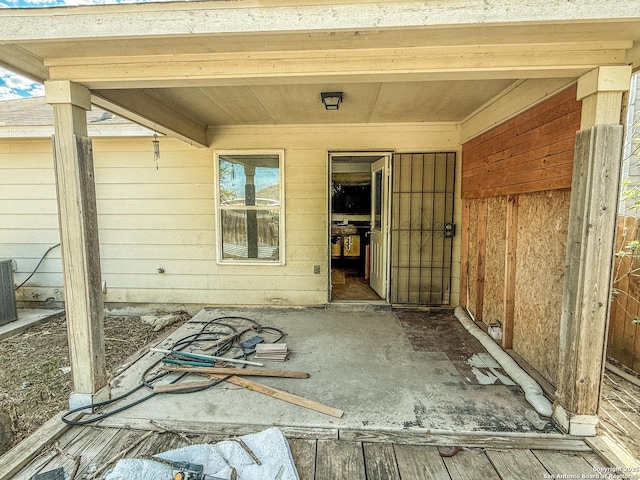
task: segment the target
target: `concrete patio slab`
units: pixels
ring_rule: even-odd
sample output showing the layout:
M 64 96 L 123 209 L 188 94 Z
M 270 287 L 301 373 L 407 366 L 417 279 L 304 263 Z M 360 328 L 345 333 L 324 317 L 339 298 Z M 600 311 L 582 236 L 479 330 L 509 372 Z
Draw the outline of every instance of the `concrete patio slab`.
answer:
M 226 383 L 195 393 L 157 395 L 110 418 L 109 422 L 124 425 L 142 421 L 203 423 L 215 425 L 241 425 L 370 430 L 394 432 L 431 433 L 490 432 L 539 433 L 525 416 L 531 408 L 518 387 L 499 384 L 484 385 L 472 384 L 461 375 L 447 355 L 445 341 L 441 352 L 415 351 L 401 323 L 393 311 L 361 308 L 249 309 L 226 309 L 206 308 L 170 336 L 159 348 L 168 348 L 180 339 L 198 333 L 206 323 L 222 317 L 236 316 L 249 318 L 266 327 L 275 327 L 287 333 L 284 340 L 292 352 L 288 361 L 264 363 L 266 368 L 309 372 L 310 378 L 300 379 L 253 377 L 254 381 L 317 401 L 344 411 L 343 418 L 335 418 Z M 145 370 L 164 356 L 160 353 L 149 353 L 112 382 L 112 397 L 118 396 L 138 385 Z M 150 394 L 146 387 L 107 409 L 111 410 Z M 180 381 L 204 380 L 195 375 Z M 543 433 L 556 432 L 551 425 Z

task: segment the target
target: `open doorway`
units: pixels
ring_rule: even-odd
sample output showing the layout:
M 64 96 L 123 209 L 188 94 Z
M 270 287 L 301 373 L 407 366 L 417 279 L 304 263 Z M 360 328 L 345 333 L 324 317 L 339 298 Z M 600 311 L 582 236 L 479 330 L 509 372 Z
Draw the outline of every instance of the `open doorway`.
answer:
M 330 298 L 331 302 L 352 301 L 382 302 L 388 299 L 388 256 L 389 170 L 391 154 L 364 152 L 362 153 L 343 153 L 330 155 L 331 172 L 330 195 L 330 263 L 331 267 L 330 288 Z

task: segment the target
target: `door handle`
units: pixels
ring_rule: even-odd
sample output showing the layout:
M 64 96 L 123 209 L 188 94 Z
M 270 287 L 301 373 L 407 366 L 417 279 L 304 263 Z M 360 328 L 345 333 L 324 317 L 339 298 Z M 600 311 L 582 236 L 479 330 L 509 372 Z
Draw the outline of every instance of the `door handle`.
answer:
M 456 231 L 456 225 L 453 223 L 446 223 L 444 227 L 444 238 L 451 238 L 455 237 Z

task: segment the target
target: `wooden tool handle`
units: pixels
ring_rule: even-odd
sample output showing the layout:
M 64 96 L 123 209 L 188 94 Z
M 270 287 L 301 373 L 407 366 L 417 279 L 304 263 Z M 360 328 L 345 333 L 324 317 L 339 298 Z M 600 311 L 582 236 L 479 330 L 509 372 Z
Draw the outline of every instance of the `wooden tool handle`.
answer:
M 252 376 L 278 377 L 287 378 L 295 378 L 302 379 L 309 378 L 309 374 L 305 372 L 288 371 L 261 369 L 214 367 L 194 367 L 186 366 L 164 365 L 163 369 L 168 371 L 196 373 L 210 375 L 229 375 Z
M 207 387 L 217 382 L 213 381 L 202 381 L 200 382 L 190 382 L 180 383 L 161 385 L 157 385 L 153 387 L 154 393 L 175 393 L 188 390 L 200 388 Z

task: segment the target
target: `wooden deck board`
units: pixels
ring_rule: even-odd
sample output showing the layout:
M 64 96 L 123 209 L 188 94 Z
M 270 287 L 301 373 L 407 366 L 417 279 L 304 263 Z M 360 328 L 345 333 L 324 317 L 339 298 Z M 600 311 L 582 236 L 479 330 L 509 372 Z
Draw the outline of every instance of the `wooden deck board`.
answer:
M 46 471 L 61 467 L 63 467 L 67 473 L 78 472 L 85 469 L 90 465 L 101 450 L 115 440 L 118 430 L 109 430 L 85 428 L 80 434 L 71 441 L 65 445 L 59 445 L 59 449 L 65 453 L 56 456 L 41 470 Z M 76 461 L 78 466 L 76 470 Z
M 61 418 L 67 412 L 60 412 L 49 420 L 33 434 L 21 442 L 14 448 L 2 455 L 0 463 L 0 478 L 11 478 L 19 472 L 25 467 L 25 459 L 32 455 L 40 453 L 45 446 L 53 442 L 68 432 L 69 427 L 61 422 Z M 78 418 L 80 414 L 71 417 L 71 419 Z
M 59 454 L 52 448 L 48 448 L 44 450 L 36 457 L 24 468 L 17 473 L 12 477 L 6 477 L 14 480 L 30 480 L 35 475 L 46 468 L 46 466 Z M 82 429 L 69 429 L 57 440 L 58 444 L 66 446 L 82 432 Z
M 317 442 L 316 473 L 315 480 L 334 480 L 338 478 L 342 480 L 366 480 L 363 451 L 361 443 L 338 440 L 322 440 Z
M 502 480 L 538 480 L 545 477 L 543 476 L 548 473 L 536 457 L 530 450 L 515 449 L 513 450 L 488 450 L 486 453 L 497 472 Z
M 185 445 L 186 444 L 185 440 L 174 434 L 170 433 L 155 433 L 154 435 L 144 441 L 136 451 L 126 455 L 126 458 L 147 458 L 156 454 L 175 449 Z M 144 432 L 140 432 L 141 436 Z
M 315 480 L 315 473 L 316 445 L 317 441 L 308 439 L 290 439 L 289 442 L 290 448 L 300 479 L 301 480 Z
M 448 471 L 450 477 L 459 480 L 496 480 L 500 478 L 491 463 L 483 451 L 478 449 L 465 449 L 450 457 L 443 459 Z
M 409 445 L 399 445 L 395 444 L 394 449 L 401 478 L 404 480 L 449 480 L 451 479 L 437 448 L 429 446 Z
M 579 475 L 583 474 L 592 475 L 596 473 L 593 466 L 580 454 L 567 452 L 563 453 L 550 451 L 540 451 L 536 450 L 532 452 L 551 475 L 556 475 L 569 472 Z
M 594 474 L 593 467 L 606 466 L 595 453 L 580 451 L 572 452 L 533 448 L 520 448 L 519 444 L 510 449 L 484 448 L 465 448 L 451 457 L 441 457 L 438 446 L 375 441 L 296 438 L 288 438 L 292 455 L 301 480 L 382 480 L 537 480 L 547 475 L 574 474 Z M 80 480 L 90 464 L 113 466 L 118 458 L 143 458 L 193 443 L 214 443 L 229 437 L 229 435 L 190 433 L 180 435 L 172 431 L 164 432 L 116 428 L 74 427 L 56 441 L 60 449 L 46 448 L 17 474 L 11 478 L 15 480 L 29 480 L 34 475 L 62 466 L 68 474 L 75 468 L 74 457 L 80 457 L 80 465 L 74 480 Z
M 110 462 L 112 467 L 116 461 L 112 461 L 114 457 L 123 459 L 124 455 L 117 455 L 119 454 L 132 445 L 142 436 L 144 432 L 139 432 L 128 430 L 124 430 L 118 429 L 117 432 L 112 441 L 107 444 L 94 456 L 93 461 L 85 465 L 82 465 L 78 472 L 80 477 L 86 472 L 88 467 L 93 464 L 99 468 L 107 462 Z
M 9 477 L 13 480 L 30 480 L 34 476 L 45 469 L 48 464 L 52 460 L 57 457 L 58 453 L 54 449 L 49 449 L 43 452 L 18 473 L 12 477 Z
M 609 465 L 604 462 L 597 454 L 592 451 L 590 452 L 583 452 L 582 454 L 586 461 L 588 461 L 591 466 L 594 467 L 601 468 L 605 468 L 609 466 Z
M 364 447 L 364 455 L 366 474 L 368 479 L 400 480 L 400 476 L 395 456 L 394 448 L 392 444 L 376 443 L 367 443 L 363 445 Z

